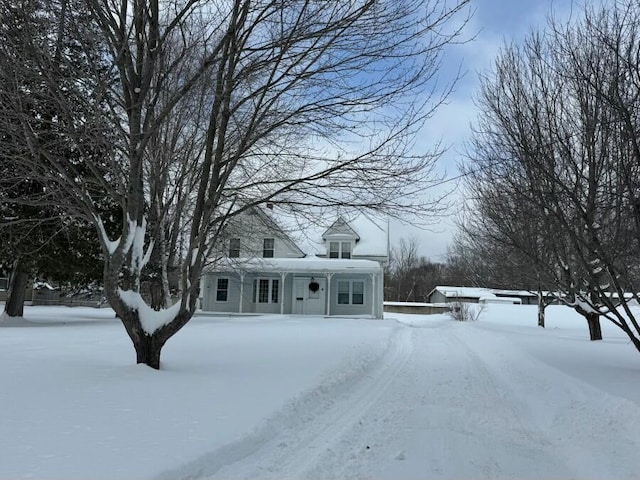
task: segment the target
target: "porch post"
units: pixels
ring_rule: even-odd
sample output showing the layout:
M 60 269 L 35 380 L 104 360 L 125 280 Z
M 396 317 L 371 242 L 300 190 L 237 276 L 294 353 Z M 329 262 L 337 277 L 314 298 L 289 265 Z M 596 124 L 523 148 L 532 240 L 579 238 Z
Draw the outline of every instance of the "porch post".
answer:
M 327 306 L 326 310 L 327 312 L 327 316 L 331 316 L 331 291 L 330 287 L 331 283 L 332 273 L 327 273 Z
M 244 273 L 240 273 L 240 293 L 239 304 L 239 308 L 238 312 L 243 314 L 243 309 L 244 289 Z
M 280 297 L 280 314 L 283 315 L 284 313 L 284 300 L 285 294 L 284 296 L 285 288 L 284 289 L 285 282 L 285 278 L 287 274 L 283 272 L 279 275 L 281 276 Z
M 372 318 L 376 318 L 375 312 L 377 296 L 376 293 L 376 289 L 375 274 L 371 274 L 370 273 L 372 286 L 371 291 L 371 306 Z

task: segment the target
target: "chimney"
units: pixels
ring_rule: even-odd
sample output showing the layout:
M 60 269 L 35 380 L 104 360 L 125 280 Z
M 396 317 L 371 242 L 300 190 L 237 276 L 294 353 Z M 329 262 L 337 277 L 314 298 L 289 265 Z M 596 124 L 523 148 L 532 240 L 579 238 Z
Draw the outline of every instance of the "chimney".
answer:
M 267 209 L 272 210 L 273 210 L 274 204 L 271 202 L 267 202 L 266 205 Z

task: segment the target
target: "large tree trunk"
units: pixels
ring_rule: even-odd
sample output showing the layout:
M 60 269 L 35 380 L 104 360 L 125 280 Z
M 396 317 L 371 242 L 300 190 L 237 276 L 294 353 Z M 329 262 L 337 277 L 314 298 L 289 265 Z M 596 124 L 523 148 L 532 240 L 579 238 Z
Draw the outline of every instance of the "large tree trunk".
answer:
M 589 328 L 590 340 L 594 341 L 598 340 L 602 340 L 602 334 L 600 320 L 600 315 L 594 312 L 590 312 L 585 315 Z
M 122 323 L 133 344 L 136 354 L 136 363 L 145 364 L 154 369 L 160 369 L 161 352 L 164 344 L 190 320 L 195 310 L 195 301 L 190 302 L 185 309 L 179 312 L 171 322 L 160 325 L 155 329 L 147 323 L 146 328 L 152 330 L 145 330 L 138 309 L 143 307 L 135 307 L 125 302 L 121 296 L 116 282 L 118 277 L 112 269 L 106 269 L 105 276 L 105 291 L 109 303 Z M 195 292 L 193 297 L 197 299 L 197 292 Z
M 144 334 L 140 336 L 138 340 L 133 342 L 136 353 L 136 364 L 145 364 L 157 370 L 160 368 L 160 356 L 163 343 L 158 342 L 155 335 L 150 335 Z
M 18 267 L 13 271 L 9 288 L 7 300 L 5 306 L 5 311 L 8 316 L 13 317 L 22 317 L 24 312 L 25 293 L 29 278 L 29 274 Z
M 138 312 L 128 309 L 123 312 L 119 312 L 119 317 L 131 339 L 136 353 L 136 364 L 145 364 L 152 368 L 156 369 L 160 369 L 160 359 L 162 347 L 166 341 L 166 337 L 163 342 L 157 332 L 151 335 L 144 331 L 140 321 Z
M 153 334 L 149 334 L 143 329 L 140 321 L 138 312 L 129 310 L 125 316 L 123 323 L 134 345 L 136 353 L 136 362 L 139 364 L 145 364 L 154 369 L 160 369 L 160 359 L 162 349 L 167 340 L 177 333 L 191 318 L 192 314 L 187 311 L 182 312 L 171 322 L 156 330 Z

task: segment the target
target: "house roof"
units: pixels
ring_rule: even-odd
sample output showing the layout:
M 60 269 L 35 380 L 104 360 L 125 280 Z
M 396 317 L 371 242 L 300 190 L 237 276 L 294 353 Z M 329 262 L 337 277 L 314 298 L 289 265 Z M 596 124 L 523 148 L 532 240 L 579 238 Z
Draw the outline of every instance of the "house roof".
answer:
M 259 217 L 259 218 L 263 220 L 268 227 L 274 230 L 279 233 L 280 237 L 295 251 L 296 249 L 302 256 L 306 253 L 301 249 L 291 237 L 271 216 L 266 213 L 263 209 L 256 207 L 250 211 Z
M 359 214 L 351 220 L 350 224 L 359 235 L 360 239 L 356 244 L 354 250 L 354 255 L 373 256 L 388 256 L 388 226 L 386 222 L 365 214 Z
M 226 269 L 245 272 L 302 273 L 370 273 L 372 274 L 381 272 L 382 268 L 378 262 L 369 260 L 355 259 L 325 259 L 311 256 L 306 258 L 250 258 L 226 259 L 208 268 L 207 271 L 219 271 L 221 266 Z

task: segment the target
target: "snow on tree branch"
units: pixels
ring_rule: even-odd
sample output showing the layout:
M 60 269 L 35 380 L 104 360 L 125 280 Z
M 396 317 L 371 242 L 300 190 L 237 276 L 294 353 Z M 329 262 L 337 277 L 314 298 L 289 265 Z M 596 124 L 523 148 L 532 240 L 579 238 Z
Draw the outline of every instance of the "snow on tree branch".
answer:
M 102 220 L 99 216 L 94 214 L 94 216 L 100 237 L 108 252 L 111 256 L 115 252 L 118 247 L 120 243 L 121 237 L 114 241 L 110 240 L 106 231 L 104 227 L 104 224 Z
M 137 311 L 143 330 L 149 335 L 153 335 L 157 330 L 170 323 L 176 318 L 180 310 L 180 301 L 168 308 L 157 311 L 148 306 L 140 294 L 135 291 L 118 289 L 118 294 L 121 300 L 133 311 Z

